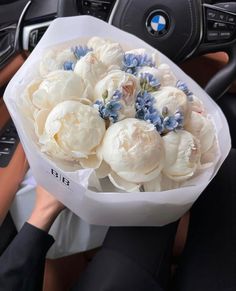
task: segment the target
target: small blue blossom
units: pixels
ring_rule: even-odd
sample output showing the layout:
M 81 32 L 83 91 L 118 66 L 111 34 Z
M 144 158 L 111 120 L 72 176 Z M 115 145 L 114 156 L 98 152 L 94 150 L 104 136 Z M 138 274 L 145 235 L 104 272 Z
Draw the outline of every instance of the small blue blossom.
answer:
M 183 127 L 184 120 L 184 116 L 182 112 L 180 111 L 176 111 L 174 115 L 168 116 L 165 117 L 163 122 L 164 128 L 164 130 L 168 132 L 169 131 L 173 131 L 178 129 L 182 129 Z
M 134 68 L 138 66 L 139 66 L 139 55 L 136 55 L 134 54 L 129 53 L 124 55 L 123 63 L 125 67 L 130 68 Z
M 71 49 L 77 59 L 80 59 L 85 56 L 85 55 L 91 51 L 93 50 L 87 47 L 88 46 L 84 46 L 78 45 L 80 46 L 75 46 L 75 47 Z
M 120 103 L 116 101 L 115 101 L 112 100 L 107 103 L 103 112 L 104 112 L 104 116 L 106 117 L 110 117 L 110 116 L 112 117 L 117 115 L 117 110 L 118 112 L 121 108 L 122 107 Z
M 177 88 L 184 92 L 187 96 L 189 101 L 192 102 L 193 100 L 193 93 L 191 92 L 186 84 L 186 83 L 183 82 L 179 80 L 178 82 L 177 80 L 176 86 Z
M 69 71 L 73 71 L 74 70 L 75 64 L 71 61 L 67 61 L 65 62 L 64 62 L 63 66 L 64 70 Z
M 140 76 L 140 85 L 142 89 L 143 90 L 148 92 L 152 92 L 157 91 L 160 87 L 160 81 L 155 78 L 152 74 L 148 73 L 141 73 Z
M 131 53 L 128 53 L 124 55 L 123 64 L 124 68 L 123 68 L 125 72 L 136 75 L 137 73 L 138 68 L 145 66 L 154 67 L 155 65 L 155 63 L 153 62 L 151 57 L 146 54 L 140 55 L 135 54 Z
M 174 130 L 178 127 L 178 123 L 175 118 L 174 116 L 168 116 L 164 118 L 163 123 L 165 130 L 169 131 L 173 131 Z
M 122 106 L 120 102 L 119 101 L 122 96 L 121 92 L 118 90 L 116 90 L 113 95 L 113 96 L 110 101 L 109 100 L 106 104 L 104 101 L 97 100 L 94 104 L 94 107 L 98 109 L 100 115 L 103 119 L 112 121 L 114 123 L 118 121 L 119 113 L 119 112 L 122 108 Z
M 175 118 L 175 119 L 178 124 L 177 129 L 182 129 L 184 124 L 184 114 L 180 111 L 176 111 L 175 116 L 174 114 Z
M 121 99 L 122 99 L 123 94 L 122 93 L 121 91 L 117 90 L 116 90 L 113 95 L 112 99 L 117 101 Z
M 144 120 L 154 125 L 159 133 L 162 133 L 164 129 L 163 123 L 163 119 L 161 115 L 159 113 L 153 106 L 154 102 L 154 98 L 149 92 L 145 91 L 143 92 L 139 92 L 139 93 L 136 100 L 136 118 L 139 119 Z
M 141 109 L 143 109 L 145 112 L 145 109 L 150 109 L 150 107 L 152 107 L 154 103 L 154 98 L 151 94 L 146 91 L 142 92 L 139 92 L 137 96 L 136 103 L 136 109 L 137 111 Z
M 149 92 L 145 91 L 140 91 L 138 95 L 137 94 L 136 105 L 136 118 L 146 121 L 154 125 L 159 133 L 160 134 L 165 133 L 170 131 L 174 131 L 178 129 L 183 129 L 184 117 L 183 113 L 179 110 L 176 111 L 174 115 L 169 115 L 169 111 L 167 107 L 164 107 L 161 114 L 157 109 L 154 108 L 154 104 L 155 100 L 154 98 Z
M 155 64 L 152 59 L 151 57 L 146 54 L 142 55 L 140 55 L 139 66 L 142 66 L 140 67 L 145 66 L 154 67 L 155 65 Z
M 155 111 L 151 113 L 149 112 L 146 113 L 144 117 L 144 120 L 151 123 L 155 126 L 157 131 L 161 134 L 164 131 L 163 118 L 156 109 Z

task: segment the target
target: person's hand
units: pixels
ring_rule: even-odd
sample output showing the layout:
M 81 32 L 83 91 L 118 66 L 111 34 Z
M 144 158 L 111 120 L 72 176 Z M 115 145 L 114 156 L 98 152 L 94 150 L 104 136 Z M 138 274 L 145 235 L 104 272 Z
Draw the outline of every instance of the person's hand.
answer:
M 35 206 L 32 213 L 30 219 L 29 217 L 28 223 L 29 223 L 45 231 L 48 231 L 56 218 L 59 214 L 65 207 L 62 203 L 57 200 L 52 194 L 48 192 L 43 188 L 39 186 L 38 186 L 36 190 L 36 199 Z

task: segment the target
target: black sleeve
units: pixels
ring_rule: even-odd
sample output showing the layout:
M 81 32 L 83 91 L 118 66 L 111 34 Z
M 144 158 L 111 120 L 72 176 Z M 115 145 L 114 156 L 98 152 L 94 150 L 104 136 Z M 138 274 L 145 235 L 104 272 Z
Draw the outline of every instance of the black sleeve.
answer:
M 5 250 L 17 234 L 17 230 L 15 226 L 11 216 L 10 213 L 8 213 L 2 224 L 0 226 L 0 257 L 4 252 Z
M 44 266 L 45 260 L 45 256 L 48 250 L 54 242 L 53 237 L 41 230 L 27 223 L 25 223 L 21 230 L 1 256 L 0 259 L 0 291 L 10 291 L 14 290 L 21 291 L 40 290 L 42 286 Z

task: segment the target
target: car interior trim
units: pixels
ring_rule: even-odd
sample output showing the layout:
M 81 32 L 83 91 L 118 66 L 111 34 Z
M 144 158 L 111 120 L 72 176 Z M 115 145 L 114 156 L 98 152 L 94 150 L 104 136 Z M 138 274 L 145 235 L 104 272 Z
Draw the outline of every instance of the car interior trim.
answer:
M 22 45 L 23 43 L 23 49 L 27 51 L 28 50 L 29 50 L 30 33 L 34 30 L 44 27 L 48 27 L 51 23 L 53 21 L 46 21 L 48 22 L 44 22 L 36 24 L 29 25 L 24 27 L 23 30 L 23 40 Z
M 116 0 L 115 4 L 111 12 L 110 16 L 108 20 L 108 23 L 112 25 L 112 22 L 115 14 L 120 1 L 121 0 Z
M 9 120 L 10 119 L 10 115 L 5 104 L 2 97 L 1 99 L 0 97 L 0 130 L 4 127 Z
M 19 37 L 21 25 L 24 18 L 25 14 L 29 7 L 31 3 L 31 1 L 32 0 L 28 1 L 23 10 L 21 14 L 16 28 L 15 39 L 15 47 L 16 49 L 19 39 Z
M 24 62 L 25 60 L 21 54 L 17 55 L 4 67 L 4 68 L 0 70 L 0 87 L 4 86 L 11 78 L 17 71 Z
M 198 41 L 196 45 L 190 53 L 185 57 L 183 61 L 189 58 L 194 55 L 194 54 L 197 50 L 202 41 L 204 35 L 203 22 L 203 17 L 201 17 L 200 24 L 200 30 L 199 37 Z M 204 8 L 205 7 L 202 7 L 202 11 Z M 203 14 L 203 11 L 202 12 Z
M 231 11 L 229 11 L 216 5 L 206 4 L 207 3 L 203 4 L 204 7 L 209 8 L 215 10 L 216 10 L 227 13 L 227 14 L 231 14 L 235 16 L 236 16 L 236 13 L 235 13 Z

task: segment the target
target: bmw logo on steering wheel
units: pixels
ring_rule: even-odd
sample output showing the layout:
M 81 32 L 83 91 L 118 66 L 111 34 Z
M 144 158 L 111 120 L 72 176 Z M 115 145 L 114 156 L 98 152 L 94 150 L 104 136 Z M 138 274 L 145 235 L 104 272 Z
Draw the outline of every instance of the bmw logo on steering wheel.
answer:
M 168 15 L 163 11 L 161 10 L 156 10 L 152 12 L 151 12 L 148 17 L 146 21 L 146 25 L 148 32 L 154 36 L 158 36 L 156 37 L 162 36 L 168 32 L 169 27 L 170 23 Z

